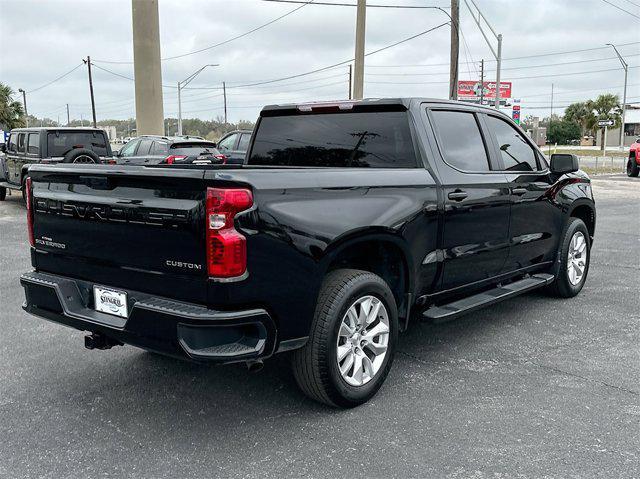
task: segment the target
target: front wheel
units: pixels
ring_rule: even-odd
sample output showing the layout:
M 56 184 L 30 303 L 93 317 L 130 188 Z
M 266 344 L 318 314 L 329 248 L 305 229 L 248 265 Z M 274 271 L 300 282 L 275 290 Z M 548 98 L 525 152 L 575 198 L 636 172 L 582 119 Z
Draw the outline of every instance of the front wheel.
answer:
M 313 399 L 334 407 L 353 407 L 364 403 L 374 396 L 382 385 L 392 365 L 396 347 L 398 330 L 397 306 L 391 290 L 383 279 L 374 274 L 360 270 L 340 269 L 329 273 L 322 285 L 308 341 L 303 348 L 295 351 L 293 357 L 293 368 L 296 381 L 304 393 Z
M 578 218 L 571 218 L 561 243 L 561 248 L 559 252 L 559 266 L 557 275 L 554 281 L 549 287 L 549 291 L 553 296 L 568 298 L 576 296 L 582 289 L 586 280 L 589 268 L 590 254 L 590 248 L 591 246 L 589 232 L 584 222 Z
M 638 177 L 638 176 L 640 172 L 640 167 L 637 162 L 638 161 L 634 158 L 629 158 L 628 161 L 626 170 L 628 178 L 629 177 Z

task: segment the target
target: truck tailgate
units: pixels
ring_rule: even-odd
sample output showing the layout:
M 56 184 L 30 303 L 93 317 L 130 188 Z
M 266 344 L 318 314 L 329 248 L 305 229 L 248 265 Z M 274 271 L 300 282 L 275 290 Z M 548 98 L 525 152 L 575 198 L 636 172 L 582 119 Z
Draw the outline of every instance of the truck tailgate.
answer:
M 97 282 L 109 286 L 128 288 L 186 301 L 206 302 L 207 274 L 204 229 L 204 205 L 205 189 L 202 170 L 171 170 L 136 167 L 73 167 L 35 168 L 29 172 L 32 179 L 35 249 L 34 256 L 36 269 Z

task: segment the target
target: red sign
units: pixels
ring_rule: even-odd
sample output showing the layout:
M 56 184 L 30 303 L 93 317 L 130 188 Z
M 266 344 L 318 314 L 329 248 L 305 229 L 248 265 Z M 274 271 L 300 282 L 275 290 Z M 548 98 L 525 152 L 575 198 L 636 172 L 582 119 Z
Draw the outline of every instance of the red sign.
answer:
M 458 83 L 458 97 L 466 99 L 474 98 L 478 98 L 481 96 L 480 83 L 479 81 L 474 81 L 460 80 Z M 491 99 L 496 99 L 496 81 L 485 81 L 483 85 L 484 87 L 484 98 Z M 504 82 L 500 81 L 500 98 L 511 98 L 512 82 Z

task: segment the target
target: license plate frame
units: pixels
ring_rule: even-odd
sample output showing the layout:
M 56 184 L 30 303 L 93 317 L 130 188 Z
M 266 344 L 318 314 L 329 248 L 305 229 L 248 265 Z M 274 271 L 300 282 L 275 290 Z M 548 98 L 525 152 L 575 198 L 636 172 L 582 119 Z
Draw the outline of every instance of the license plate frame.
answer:
M 94 285 L 93 289 L 94 299 L 94 309 L 99 312 L 123 318 L 128 318 L 128 298 L 126 292 L 107 287 Z

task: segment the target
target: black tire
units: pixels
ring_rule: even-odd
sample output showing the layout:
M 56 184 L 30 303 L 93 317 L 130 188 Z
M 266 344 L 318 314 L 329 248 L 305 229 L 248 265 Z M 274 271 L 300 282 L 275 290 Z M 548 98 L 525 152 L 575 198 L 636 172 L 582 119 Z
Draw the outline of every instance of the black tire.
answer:
M 7 189 L 4 187 L 0 187 L 0 201 L 4 201 L 6 198 Z
M 627 164 L 626 171 L 628 177 L 638 177 L 638 176 L 640 172 L 640 166 L 637 162 L 635 158 L 630 157 Z
M 96 164 L 100 162 L 98 155 L 91 150 L 84 148 L 78 148 L 70 151 L 64 156 L 63 163 L 71 163 Z
M 377 275 L 364 271 L 348 269 L 342 269 L 328 273 L 321 288 L 307 344 L 302 348 L 295 351 L 292 358 L 294 375 L 299 386 L 306 395 L 315 400 L 331 406 L 347 408 L 363 404 L 375 395 L 384 382 L 393 362 L 398 337 L 398 316 L 396 302 L 388 285 Z M 369 381 L 360 386 L 353 386 L 347 383 L 340 373 L 337 361 L 337 348 L 338 332 L 348 309 L 360 298 L 368 295 L 373 296 L 381 301 L 387 311 L 389 322 L 389 334 L 386 355 L 379 369 Z
M 578 218 L 570 218 L 561 241 L 561 247 L 559 253 L 557 273 L 555 280 L 549 285 L 547 289 L 550 294 L 556 297 L 567 298 L 573 297 L 580 293 L 585 283 L 588 274 L 590 261 L 591 241 L 588 230 L 584 222 Z M 570 279 L 568 270 L 569 252 L 572 239 L 577 232 L 581 232 L 586 242 L 585 253 L 585 264 L 582 277 L 577 284 L 573 284 Z

